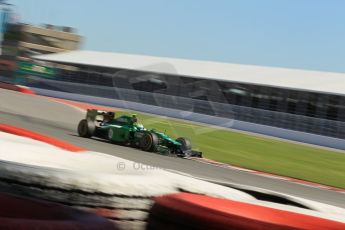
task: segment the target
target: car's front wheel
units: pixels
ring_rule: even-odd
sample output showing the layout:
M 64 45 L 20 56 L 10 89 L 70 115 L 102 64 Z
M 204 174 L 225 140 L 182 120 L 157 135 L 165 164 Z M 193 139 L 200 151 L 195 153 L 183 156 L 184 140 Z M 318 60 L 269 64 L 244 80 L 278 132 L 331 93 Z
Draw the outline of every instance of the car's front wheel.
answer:
M 181 143 L 181 150 L 185 151 L 190 150 L 192 149 L 192 145 L 189 139 L 182 137 L 180 137 L 175 140 L 180 143 Z

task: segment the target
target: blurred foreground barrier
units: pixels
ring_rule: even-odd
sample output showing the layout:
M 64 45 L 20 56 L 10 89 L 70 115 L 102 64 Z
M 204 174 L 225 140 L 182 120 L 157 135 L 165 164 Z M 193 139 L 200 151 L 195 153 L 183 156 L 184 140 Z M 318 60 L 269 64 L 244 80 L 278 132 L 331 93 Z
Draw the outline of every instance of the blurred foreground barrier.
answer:
M 236 201 L 209 197 L 201 195 L 182 193 L 169 195 L 155 198 L 155 203 L 151 210 L 148 221 L 147 230 L 166 229 L 172 230 L 189 229 L 200 230 L 205 229 L 220 230 L 237 229 L 242 230 L 253 229 L 280 229 L 284 230 L 301 229 L 319 229 L 338 230 L 345 229 L 345 223 L 338 222 L 317 217 L 257 205 Z
M 258 209 L 250 208 L 245 212 L 248 207 L 266 207 L 261 210 L 274 210 L 277 215 L 286 212 L 298 214 L 303 217 L 310 216 L 316 219 L 324 218 L 331 221 L 328 223 L 339 222 L 345 223 L 344 209 L 304 199 L 253 188 L 254 193 L 248 188 L 234 188 L 222 186 L 193 178 L 187 175 L 181 175 L 163 170 L 159 168 L 100 153 L 86 151 L 81 154 L 76 154 L 47 143 L 0 131 L 0 191 L 59 203 L 100 214 L 113 222 L 121 229 L 145 229 L 148 219 L 150 229 L 156 227 L 156 216 L 159 220 L 162 215 L 167 217 L 168 225 L 174 229 L 178 229 L 179 225 L 175 228 L 176 221 L 185 220 L 190 213 L 208 215 L 204 209 L 214 208 L 219 213 L 228 212 L 230 206 L 234 211 L 224 217 L 224 221 L 230 218 L 235 211 L 248 218 L 254 218 Z M 171 198 L 159 198 L 162 196 L 179 193 L 181 191 L 221 198 L 224 205 L 216 199 L 190 194 Z M 198 216 L 187 220 L 187 226 L 196 225 L 204 226 L 203 217 Z M 184 213 L 185 208 L 192 207 L 192 211 Z M 262 216 L 269 221 L 272 215 Z M 206 221 L 212 224 L 212 218 Z M 211 227 L 201 229 L 216 229 Z M 26 133 L 31 132 L 25 129 Z M 200 201 L 201 203 L 193 204 Z
M 74 209 L 63 205 L 30 199 L 5 193 L 0 193 L 0 229 L 33 230 L 41 229 L 58 230 L 113 230 L 117 229 L 114 224 L 104 218 L 94 214 Z
M 5 133 L 0 131 L 0 191 L 59 203 L 72 206 L 84 210 L 95 212 L 109 219 L 122 229 L 144 229 L 149 211 L 153 203 L 153 197 L 179 192 L 180 190 L 239 200 L 255 200 L 252 196 L 240 191 L 168 172 L 155 167 L 146 165 L 109 155 L 93 152 L 85 152 L 81 154 L 76 154 L 39 141 Z

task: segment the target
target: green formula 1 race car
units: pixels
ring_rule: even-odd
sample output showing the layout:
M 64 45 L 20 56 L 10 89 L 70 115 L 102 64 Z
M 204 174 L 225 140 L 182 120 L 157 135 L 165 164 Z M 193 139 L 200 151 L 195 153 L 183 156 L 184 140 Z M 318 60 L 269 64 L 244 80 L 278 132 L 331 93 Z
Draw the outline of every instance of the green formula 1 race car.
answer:
M 201 152 L 192 150 L 191 143 L 187 138 L 180 137 L 175 140 L 166 135 L 165 133 L 159 132 L 154 129 L 149 130 L 143 127 L 143 125 L 137 123 L 136 115 L 123 115 L 116 118 L 114 112 L 101 111 L 92 109 L 93 110 L 87 110 L 86 119 L 80 120 L 78 127 L 78 134 L 82 137 L 89 138 L 93 136 L 96 137 L 109 140 L 110 142 L 142 149 L 143 151 L 156 152 L 166 155 L 172 155 L 180 157 L 203 157 Z

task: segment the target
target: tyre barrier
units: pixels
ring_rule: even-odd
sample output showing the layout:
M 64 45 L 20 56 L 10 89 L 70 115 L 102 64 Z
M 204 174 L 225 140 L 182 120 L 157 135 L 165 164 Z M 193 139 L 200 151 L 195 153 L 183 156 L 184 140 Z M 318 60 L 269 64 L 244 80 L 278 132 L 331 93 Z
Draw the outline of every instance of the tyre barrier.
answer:
M 239 229 L 280 229 L 284 230 L 301 229 L 321 229 L 338 230 L 345 229 L 345 223 L 338 222 L 312 216 L 300 214 L 257 205 L 230 200 L 216 198 L 193 194 L 183 193 L 179 193 L 155 198 L 155 203 L 151 210 L 148 220 L 147 230 L 164 229 L 174 230 L 187 229 L 211 229 L 216 230 Z
M 39 229 L 60 230 L 113 230 L 117 229 L 114 224 L 101 216 L 71 208 L 63 205 L 42 201 L 30 199 L 5 193 L 0 193 L 0 229 L 16 229 L 35 230 Z

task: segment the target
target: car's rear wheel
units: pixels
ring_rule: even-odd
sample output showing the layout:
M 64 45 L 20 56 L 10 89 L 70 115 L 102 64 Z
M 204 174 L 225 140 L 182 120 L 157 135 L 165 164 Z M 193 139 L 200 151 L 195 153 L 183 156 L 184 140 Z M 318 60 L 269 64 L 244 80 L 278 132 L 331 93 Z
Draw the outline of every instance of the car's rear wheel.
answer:
M 84 119 L 80 121 L 78 125 L 78 132 L 79 136 L 83 137 L 88 138 L 92 137 L 94 133 L 96 128 L 94 122 Z
M 190 150 L 192 149 L 192 145 L 189 139 L 182 137 L 180 137 L 175 140 L 180 143 L 181 143 L 181 150 L 186 151 L 186 150 Z
M 141 139 L 139 145 L 141 149 L 145 151 L 154 152 L 157 148 L 158 142 L 159 140 L 157 135 L 153 133 L 145 133 Z

